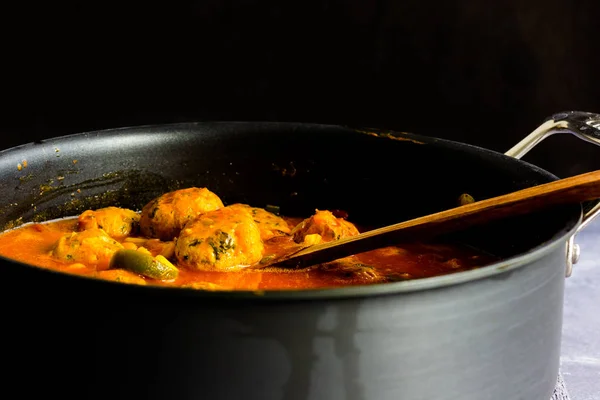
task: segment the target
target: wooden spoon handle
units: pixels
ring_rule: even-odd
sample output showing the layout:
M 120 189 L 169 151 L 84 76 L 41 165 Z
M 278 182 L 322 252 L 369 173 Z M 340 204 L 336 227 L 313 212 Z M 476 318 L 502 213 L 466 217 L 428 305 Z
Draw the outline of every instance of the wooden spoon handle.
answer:
M 404 241 L 422 240 L 443 234 L 464 229 L 507 217 L 521 215 L 559 205 L 577 203 L 600 198 L 600 170 L 599 170 L 539 185 L 496 197 L 483 200 L 359 234 L 355 236 L 311 246 L 262 266 L 289 268 L 301 268 L 384 247 L 398 244 Z

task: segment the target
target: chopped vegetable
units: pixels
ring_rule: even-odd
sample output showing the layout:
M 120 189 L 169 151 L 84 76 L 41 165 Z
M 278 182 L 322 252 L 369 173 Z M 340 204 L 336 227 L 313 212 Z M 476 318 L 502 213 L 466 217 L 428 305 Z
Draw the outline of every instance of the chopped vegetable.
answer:
M 458 205 L 461 206 L 475 202 L 475 201 L 473 197 L 467 193 L 464 193 L 460 195 L 458 199 Z
M 135 250 L 123 249 L 115 252 L 110 263 L 110 269 L 123 269 L 131 271 L 150 278 L 161 280 L 171 280 L 177 278 L 179 270 L 163 256 L 159 255 L 155 257 L 149 254 Z

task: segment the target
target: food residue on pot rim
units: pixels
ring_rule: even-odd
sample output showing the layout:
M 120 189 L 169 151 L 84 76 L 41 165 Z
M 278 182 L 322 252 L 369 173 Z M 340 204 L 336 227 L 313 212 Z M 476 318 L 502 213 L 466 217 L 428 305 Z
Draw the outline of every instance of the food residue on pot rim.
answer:
M 405 135 L 411 135 L 407 132 L 390 132 L 392 131 L 384 132 L 377 132 L 362 130 L 356 130 L 357 132 L 366 134 L 371 136 L 387 138 L 388 139 L 400 141 L 408 141 L 417 144 L 425 144 L 425 143 L 417 140 L 405 137 L 397 136 L 398 134 Z
M 33 174 L 29 174 L 18 178 L 21 184 L 23 184 L 33 179 Z
M 289 161 L 289 167 L 285 166 L 281 167 L 274 163 L 272 163 L 273 170 L 280 172 L 282 176 L 286 176 L 293 177 L 296 175 L 297 171 L 296 167 L 294 165 L 293 161 Z

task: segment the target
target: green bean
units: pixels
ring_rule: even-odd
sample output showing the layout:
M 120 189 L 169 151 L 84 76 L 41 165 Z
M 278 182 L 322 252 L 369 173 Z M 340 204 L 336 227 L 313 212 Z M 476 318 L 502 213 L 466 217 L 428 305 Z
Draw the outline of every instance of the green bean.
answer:
M 135 250 L 127 249 L 116 250 L 111 259 L 109 268 L 114 269 L 125 269 L 138 274 L 151 278 L 161 280 L 171 280 L 177 278 L 179 272 L 177 268 L 162 256 L 153 257 L 152 255 Z

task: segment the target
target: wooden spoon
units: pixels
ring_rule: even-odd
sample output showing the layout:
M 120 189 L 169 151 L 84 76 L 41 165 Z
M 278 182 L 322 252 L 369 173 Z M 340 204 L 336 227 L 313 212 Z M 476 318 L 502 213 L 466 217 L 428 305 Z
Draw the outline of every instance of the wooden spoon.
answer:
M 600 198 L 600 170 L 539 185 L 496 197 L 483 200 L 366 232 L 350 237 L 305 247 L 294 253 L 285 255 L 258 266 L 258 268 L 271 267 L 292 268 L 297 269 L 384 247 L 398 244 L 404 241 L 409 241 L 428 239 L 435 236 L 461 230 L 507 217 L 522 215 L 559 205 L 581 202 Z

